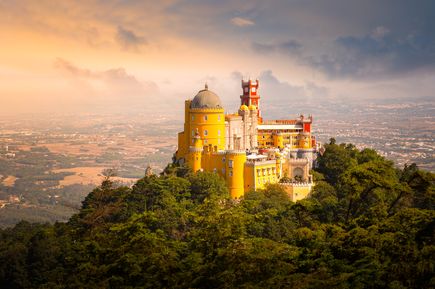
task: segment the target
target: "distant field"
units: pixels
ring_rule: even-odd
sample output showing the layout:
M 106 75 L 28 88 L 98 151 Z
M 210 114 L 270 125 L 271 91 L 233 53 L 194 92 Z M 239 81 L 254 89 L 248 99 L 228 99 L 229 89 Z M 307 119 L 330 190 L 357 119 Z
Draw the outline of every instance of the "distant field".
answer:
M 40 144 L 36 147 L 46 147 L 50 152 L 58 154 L 62 154 L 77 155 L 85 153 L 89 154 L 98 155 L 102 153 L 102 148 L 95 144 L 80 144 L 60 143 L 47 143 L 43 144 Z M 28 145 L 21 145 L 17 147 L 20 150 L 28 151 L 33 147 Z
M 73 156 L 86 154 L 89 155 L 100 155 L 108 150 L 123 151 L 123 154 L 127 157 L 134 157 L 139 154 L 144 155 L 157 152 L 158 148 L 168 146 L 173 146 L 174 144 L 170 141 L 160 139 L 151 144 L 150 143 L 146 144 L 140 143 L 125 139 L 123 139 L 121 143 L 115 143 L 108 145 L 101 146 L 95 143 L 83 144 L 76 144 L 67 142 L 63 143 L 44 143 L 36 145 L 36 147 L 44 147 L 48 149 L 51 153 L 60 154 L 64 155 L 64 154 Z M 18 150 L 26 151 L 30 151 L 33 146 L 27 145 L 21 145 L 17 146 Z
M 15 181 L 18 179 L 14 176 L 8 176 L 2 181 L 4 182 L 2 182 L 4 186 L 13 187 L 15 183 Z
M 101 167 L 77 167 L 73 168 L 61 169 L 51 170 L 55 173 L 66 172 L 71 172 L 75 175 L 66 176 L 63 180 L 58 181 L 60 186 L 66 186 L 76 184 L 92 184 L 97 185 L 101 183 L 103 179 L 102 171 L 107 168 Z M 112 179 L 123 183 L 127 185 L 134 183 L 138 179 L 130 178 L 113 177 Z

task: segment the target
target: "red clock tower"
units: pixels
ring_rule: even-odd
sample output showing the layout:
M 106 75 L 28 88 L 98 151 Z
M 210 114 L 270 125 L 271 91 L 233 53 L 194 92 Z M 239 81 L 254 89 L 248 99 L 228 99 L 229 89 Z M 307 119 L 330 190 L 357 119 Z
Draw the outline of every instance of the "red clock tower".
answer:
M 261 122 L 260 100 L 260 95 L 258 94 L 259 82 L 258 80 L 253 80 L 243 81 L 242 79 L 241 85 L 242 83 L 243 95 L 240 96 L 241 100 L 241 105 L 251 106 L 252 105 L 256 107 L 257 111 L 258 120 Z

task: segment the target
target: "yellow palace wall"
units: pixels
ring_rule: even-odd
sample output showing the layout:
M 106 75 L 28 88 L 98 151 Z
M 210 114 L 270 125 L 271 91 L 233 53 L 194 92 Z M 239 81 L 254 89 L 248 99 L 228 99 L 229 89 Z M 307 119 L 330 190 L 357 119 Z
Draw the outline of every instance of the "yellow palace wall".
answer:
M 284 187 L 291 201 L 295 202 L 303 199 L 307 197 L 310 193 L 312 188 L 312 184 L 283 184 Z
M 202 140 L 204 145 L 208 145 L 217 146 L 219 151 L 225 149 L 225 118 L 223 109 L 188 109 L 190 110 L 189 117 L 190 115 L 189 124 L 190 133 L 189 136 L 189 143 L 192 143 L 191 139 L 196 134 L 194 133 L 198 132 Z
M 184 158 L 187 160 L 187 155 L 189 151 L 189 147 L 193 145 L 194 140 L 193 139 L 196 133 L 198 133 L 204 145 L 209 146 L 207 145 L 217 146 L 218 150 L 225 150 L 225 119 L 224 110 L 216 108 L 212 109 L 206 108 L 202 109 L 196 108 L 190 109 L 191 100 L 187 100 L 185 103 L 185 114 L 184 131 L 178 134 L 178 146 L 177 159 Z
M 311 138 L 310 134 L 305 135 L 302 133 L 297 132 L 291 133 L 281 133 L 277 134 L 272 132 L 266 131 L 262 131 L 258 130 L 258 147 L 261 148 L 279 147 L 282 148 L 287 145 L 292 149 L 305 148 L 312 148 Z
M 279 163 L 273 159 L 272 161 L 268 161 L 252 163 L 246 163 L 245 168 L 245 192 L 254 190 L 263 189 L 267 183 L 277 183 L 280 177 L 279 174 L 279 167 L 278 169 Z
M 217 151 L 217 147 L 210 146 L 204 146 L 200 157 L 201 163 L 200 167 L 196 164 L 192 164 L 189 160 L 189 165 L 195 168 L 194 171 L 203 170 L 203 171 L 214 172 L 224 178 L 229 189 L 232 198 L 241 198 L 244 194 L 245 172 L 244 168 L 246 161 L 246 152 L 244 151 L 229 150 L 225 151 Z M 197 158 L 197 151 L 192 150 L 190 160 L 193 160 Z

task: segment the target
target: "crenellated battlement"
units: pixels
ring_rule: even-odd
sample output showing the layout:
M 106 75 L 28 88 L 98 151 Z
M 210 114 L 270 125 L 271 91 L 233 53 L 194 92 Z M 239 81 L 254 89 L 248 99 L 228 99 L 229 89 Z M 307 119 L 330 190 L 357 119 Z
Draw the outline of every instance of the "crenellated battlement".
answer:
M 203 152 L 203 148 L 191 147 L 193 146 L 189 147 L 189 151 L 192 152 Z
M 246 151 L 242 150 L 228 150 L 227 149 L 226 154 L 231 155 L 241 155 L 245 154 L 246 156 Z
M 223 113 L 224 111 L 224 109 L 222 108 L 209 108 L 205 107 L 203 108 L 190 108 L 190 111 L 195 112 L 201 112 L 205 111 L 210 112 L 216 112 Z
M 306 182 L 281 182 L 283 183 L 279 183 L 284 186 L 301 187 L 309 187 L 314 186 L 314 183 Z

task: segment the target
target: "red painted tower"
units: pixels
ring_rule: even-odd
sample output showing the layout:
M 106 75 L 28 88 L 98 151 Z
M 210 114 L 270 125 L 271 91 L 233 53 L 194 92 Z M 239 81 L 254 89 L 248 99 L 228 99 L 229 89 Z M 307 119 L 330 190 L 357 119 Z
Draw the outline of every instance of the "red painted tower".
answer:
M 310 116 L 307 118 L 306 118 L 302 115 L 301 114 L 300 119 L 303 124 L 303 132 L 306 132 L 311 133 L 311 126 L 313 119 L 312 115 L 308 115 Z
M 259 82 L 258 80 L 253 80 L 243 81 L 243 78 L 241 82 L 243 91 L 243 95 L 240 96 L 241 100 L 241 105 L 245 105 L 249 107 L 250 105 L 254 105 L 255 106 L 257 110 L 257 114 L 259 122 L 261 122 L 260 99 L 260 95 L 258 94 Z

